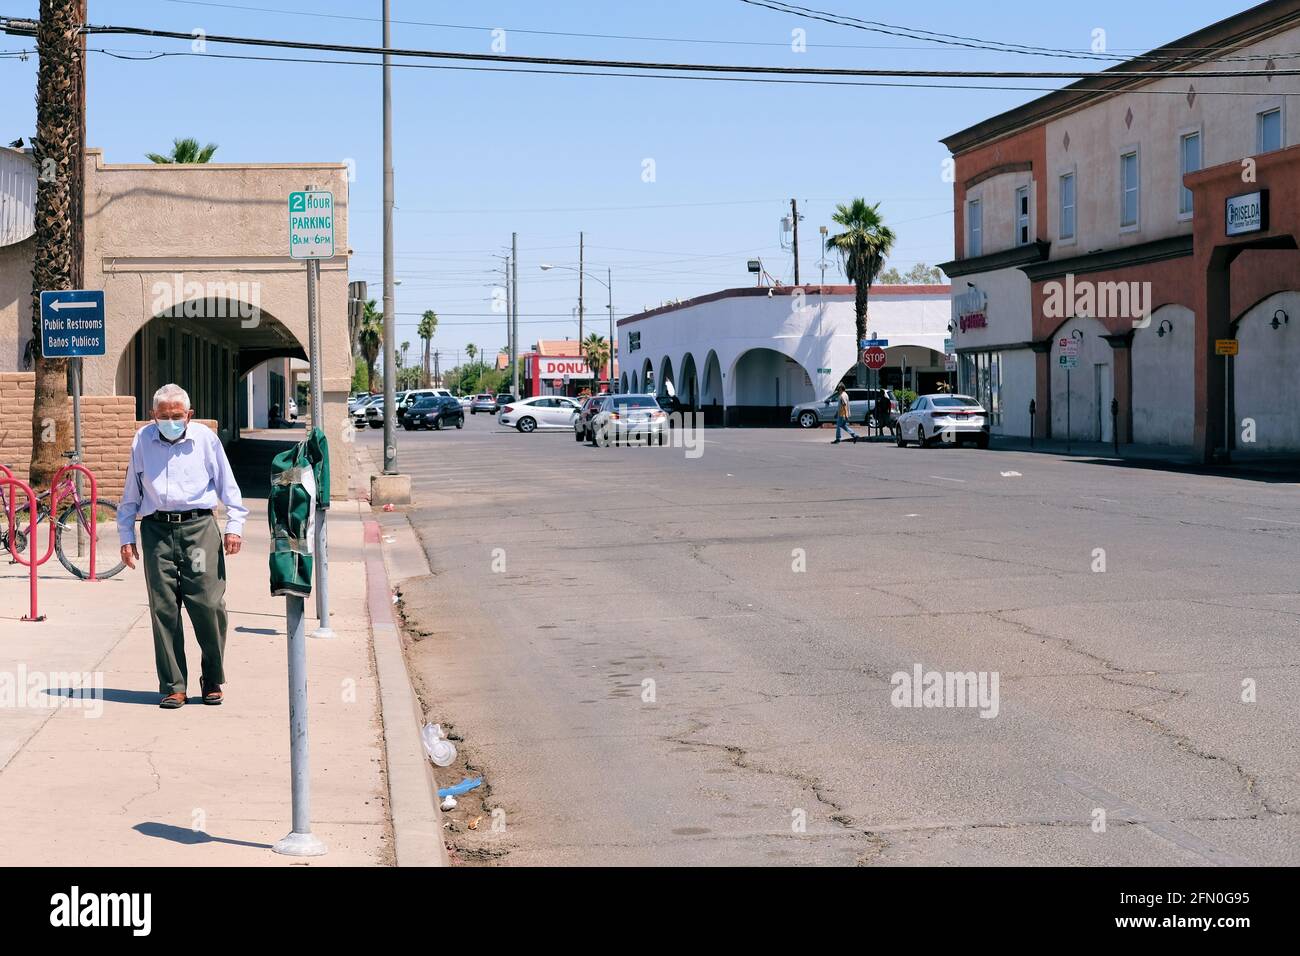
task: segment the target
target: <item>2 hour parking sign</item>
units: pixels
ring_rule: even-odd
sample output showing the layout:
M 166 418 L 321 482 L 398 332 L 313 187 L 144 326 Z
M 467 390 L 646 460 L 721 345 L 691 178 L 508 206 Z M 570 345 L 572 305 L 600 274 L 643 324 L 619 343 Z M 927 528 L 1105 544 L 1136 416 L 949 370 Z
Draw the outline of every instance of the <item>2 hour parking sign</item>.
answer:
M 289 194 L 288 206 L 289 218 L 290 256 L 294 259 L 328 259 L 334 257 L 334 209 L 332 192 L 324 191 L 294 191 Z

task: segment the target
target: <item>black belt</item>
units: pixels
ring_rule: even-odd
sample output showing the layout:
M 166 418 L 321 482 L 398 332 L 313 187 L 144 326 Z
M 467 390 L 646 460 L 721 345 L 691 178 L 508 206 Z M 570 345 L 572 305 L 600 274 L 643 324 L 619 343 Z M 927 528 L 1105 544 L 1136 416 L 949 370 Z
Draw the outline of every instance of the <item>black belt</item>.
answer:
M 197 509 L 193 510 L 178 512 L 156 511 L 146 516 L 141 520 L 151 520 L 169 523 L 179 523 L 212 515 L 212 509 Z

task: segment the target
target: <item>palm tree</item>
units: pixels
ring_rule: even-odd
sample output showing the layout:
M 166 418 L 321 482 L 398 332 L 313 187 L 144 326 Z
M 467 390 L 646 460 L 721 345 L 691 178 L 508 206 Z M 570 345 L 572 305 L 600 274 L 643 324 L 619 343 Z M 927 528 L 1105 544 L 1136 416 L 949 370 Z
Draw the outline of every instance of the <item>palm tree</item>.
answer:
M 895 234 L 884 224 L 879 212 L 879 203 L 870 206 L 861 198 L 855 198 L 848 204 L 840 204 L 831 218 L 845 230 L 826 239 L 826 248 L 839 251 L 845 274 L 855 286 L 855 353 L 859 343 L 866 338 L 868 299 L 871 285 L 878 277 L 895 241 Z M 856 374 L 859 385 L 863 384 L 863 369 L 859 361 Z
M 200 147 L 198 141 L 192 138 L 176 138 L 170 154 L 166 155 L 155 153 L 146 153 L 146 158 L 157 164 L 204 164 L 209 162 L 219 145 L 212 143 Z
M 424 344 L 423 351 L 423 366 L 422 387 L 430 387 L 430 371 L 429 367 L 430 351 L 430 341 L 436 330 L 438 319 L 436 312 L 430 309 L 424 312 L 417 329 L 417 334 Z
M 34 160 L 42 175 L 38 176 L 35 212 L 35 243 L 32 273 L 32 321 L 35 386 L 32 414 L 32 453 L 29 476 L 31 485 L 38 490 L 48 487 L 55 471 L 64 463 L 62 452 L 72 446 L 72 427 L 67 386 L 67 359 L 44 357 L 41 350 L 39 292 L 72 288 L 76 265 L 74 185 L 82 180 L 75 173 L 78 164 L 83 162 L 76 100 L 81 70 L 79 35 L 81 24 L 79 0 L 41 0 L 36 34 L 38 57 L 36 126 Z
M 609 344 L 607 339 L 593 332 L 582 341 L 580 349 L 587 365 L 592 371 L 598 382 L 600 373 L 609 358 Z
M 465 348 L 465 351 L 470 363 L 472 364 L 478 352 L 477 347 L 472 343 L 468 343 Z
M 400 346 L 400 355 L 396 357 L 399 368 L 406 366 L 407 358 L 407 353 L 409 349 L 410 343 L 409 341 L 403 341 Z
M 367 369 L 367 390 L 373 393 L 375 389 L 375 368 L 383 341 L 383 314 L 377 310 L 376 300 L 372 299 L 365 303 L 363 316 L 358 335 L 358 344 Z

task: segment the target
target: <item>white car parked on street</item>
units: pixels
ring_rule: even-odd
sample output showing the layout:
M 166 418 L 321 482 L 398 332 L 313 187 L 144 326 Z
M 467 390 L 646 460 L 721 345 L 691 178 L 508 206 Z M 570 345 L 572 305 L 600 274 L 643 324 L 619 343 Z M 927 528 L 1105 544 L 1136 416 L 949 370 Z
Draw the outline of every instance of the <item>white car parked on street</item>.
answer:
M 561 396 L 537 396 L 510 402 L 501 408 L 497 419 L 500 424 L 515 427 L 521 432 L 528 433 L 540 429 L 573 429 L 573 421 L 579 410 L 579 405 L 575 400 Z
M 987 412 L 977 400 L 965 395 L 938 393 L 918 397 L 908 411 L 899 416 L 896 434 L 896 444 L 903 448 L 910 442 L 915 442 L 921 447 L 927 447 L 936 442 L 951 442 L 957 445 L 972 440 L 979 448 L 987 448 L 989 443 L 989 428 Z

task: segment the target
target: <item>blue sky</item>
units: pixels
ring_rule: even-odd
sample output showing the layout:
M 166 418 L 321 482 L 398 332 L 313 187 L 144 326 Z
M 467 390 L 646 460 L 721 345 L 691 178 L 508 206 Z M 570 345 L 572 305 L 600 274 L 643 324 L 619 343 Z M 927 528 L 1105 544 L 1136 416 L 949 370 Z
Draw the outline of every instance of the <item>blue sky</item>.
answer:
M 904 270 L 919 259 L 932 264 L 951 257 L 951 185 L 943 182 L 941 137 L 1040 94 L 1020 92 L 779 85 L 601 77 L 567 77 L 424 69 L 393 70 L 398 339 L 416 341 L 417 316 L 428 307 L 441 315 L 435 344 L 451 362 L 468 341 L 492 353 L 505 344 L 504 318 L 491 312 L 492 288 L 512 231 L 520 233 L 520 344 L 577 333 L 575 274 L 540 270 L 541 263 L 576 266 L 578 232 L 587 233 L 587 269 L 603 277 L 611 268 L 617 316 L 673 299 L 751 283 L 745 259 L 758 255 L 777 279 L 792 280 L 792 257 L 780 246 L 779 223 L 792 196 L 800 201 L 801 279 L 817 279 L 818 233 L 837 203 L 858 196 L 877 202 L 899 238 L 892 263 Z M 90 60 L 88 139 L 112 162 L 138 161 L 182 135 L 220 144 L 217 161 L 353 160 L 357 172 L 351 191 L 352 278 L 368 280 L 379 298 L 381 233 L 380 72 L 378 67 L 245 62 L 196 55 L 133 63 L 96 53 Z M 797 18 L 733 0 L 659 0 L 655 3 L 487 0 L 473 4 L 392 0 L 394 46 L 490 52 L 493 28 L 504 29 L 507 53 L 658 61 L 859 67 L 1061 69 L 1069 61 L 939 46 Z M 1141 52 L 1253 5 L 1239 0 L 1095 0 L 1090 4 L 933 2 L 900 4 L 805 0 L 810 6 L 916 28 L 1085 51 L 1100 27 L 1111 52 Z M 90 22 L 379 46 L 379 0 L 90 0 Z M 0 59 L 0 139 L 27 137 L 34 127 L 35 60 Z M 90 44 L 122 53 L 189 49 L 180 42 L 104 35 Z M 605 288 L 587 283 L 587 320 L 600 331 L 607 327 Z M 4 15 L 36 16 L 37 0 L 0 0 Z M 791 51 L 791 30 L 806 29 L 807 52 Z M 0 51 L 25 48 L 31 41 L 0 35 Z M 209 53 L 263 53 L 211 44 Z M 642 179 L 646 159 L 654 160 L 654 182 Z M 558 36 L 524 31 L 607 35 L 603 37 Z

